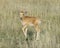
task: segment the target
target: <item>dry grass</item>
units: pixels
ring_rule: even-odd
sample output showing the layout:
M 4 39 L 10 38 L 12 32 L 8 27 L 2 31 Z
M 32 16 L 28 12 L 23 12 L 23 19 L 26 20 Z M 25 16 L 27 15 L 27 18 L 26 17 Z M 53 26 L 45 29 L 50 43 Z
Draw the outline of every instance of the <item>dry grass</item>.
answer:
M 60 48 L 60 0 L 0 0 L 0 48 Z M 20 22 L 19 13 L 20 10 L 25 10 L 29 12 L 25 15 L 28 15 L 38 17 L 42 19 L 43 20 L 47 20 L 41 24 L 41 28 L 40 39 L 39 41 L 35 41 L 34 38 L 33 34 L 34 36 L 35 33 L 33 32 L 35 32 L 33 28 L 29 28 L 28 31 L 28 40 L 25 40 L 25 36 L 24 38 L 21 28 L 22 26 Z

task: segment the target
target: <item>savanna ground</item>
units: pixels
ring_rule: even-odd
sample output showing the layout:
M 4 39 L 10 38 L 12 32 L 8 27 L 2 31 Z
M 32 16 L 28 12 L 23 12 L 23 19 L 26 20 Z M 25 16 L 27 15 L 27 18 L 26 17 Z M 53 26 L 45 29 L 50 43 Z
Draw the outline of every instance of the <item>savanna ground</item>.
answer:
M 60 48 L 60 0 L 0 0 L 0 48 Z M 41 23 L 40 27 L 41 31 L 39 41 L 34 40 L 34 35 L 36 31 L 32 28 L 31 27 L 27 27 L 29 28 L 28 31 L 28 40 L 25 40 L 25 38 L 21 29 L 22 27 L 22 25 L 20 21 L 19 14 L 20 10 L 24 10 L 28 12 L 27 13 L 26 15 L 33 16 L 37 17 L 43 20 L 47 20 L 46 21 Z

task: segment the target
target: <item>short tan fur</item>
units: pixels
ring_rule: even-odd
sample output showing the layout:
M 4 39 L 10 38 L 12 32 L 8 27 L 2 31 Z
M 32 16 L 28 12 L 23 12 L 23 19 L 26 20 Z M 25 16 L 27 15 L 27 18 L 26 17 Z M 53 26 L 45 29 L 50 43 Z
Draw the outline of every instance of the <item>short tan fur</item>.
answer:
M 35 29 L 37 33 L 36 40 L 40 39 L 39 38 L 40 28 L 39 26 L 41 22 L 41 20 L 35 17 L 28 16 L 24 16 L 24 12 L 22 10 L 20 13 L 20 17 L 22 25 L 23 25 L 22 30 L 26 38 L 27 38 L 27 28 L 28 30 L 27 26 L 34 26 Z

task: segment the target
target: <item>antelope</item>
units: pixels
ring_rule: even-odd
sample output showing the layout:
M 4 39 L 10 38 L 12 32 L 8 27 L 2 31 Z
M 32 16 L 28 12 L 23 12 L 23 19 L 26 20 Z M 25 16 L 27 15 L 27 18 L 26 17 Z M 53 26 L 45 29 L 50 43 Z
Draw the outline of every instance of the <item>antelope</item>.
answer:
M 37 33 L 36 36 L 37 34 L 36 39 L 37 41 L 39 38 L 40 29 L 39 25 L 41 22 L 41 20 L 35 17 L 27 16 L 24 15 L 25 12 L 21 11 L 20 14 L 20 18 L 23 28 L 22 26 L 22 30 L 23 32 L 25 37 L 27 38 L 27 30 L 28 30 L 27 26 L 33 26 L 35 29 Z

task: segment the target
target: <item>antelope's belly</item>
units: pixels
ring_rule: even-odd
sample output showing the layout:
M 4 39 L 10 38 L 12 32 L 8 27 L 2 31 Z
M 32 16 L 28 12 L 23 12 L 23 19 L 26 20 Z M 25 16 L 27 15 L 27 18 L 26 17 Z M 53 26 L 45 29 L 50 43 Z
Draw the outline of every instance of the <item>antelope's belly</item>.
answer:
M 34 24 L 30 23 L 29 26 L 34 26 Z
M 22 22 L 21 21 L 22 25 L 33 26 L 34 26 L 34 24 L 30 22 Z

